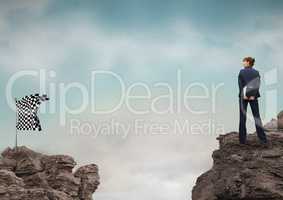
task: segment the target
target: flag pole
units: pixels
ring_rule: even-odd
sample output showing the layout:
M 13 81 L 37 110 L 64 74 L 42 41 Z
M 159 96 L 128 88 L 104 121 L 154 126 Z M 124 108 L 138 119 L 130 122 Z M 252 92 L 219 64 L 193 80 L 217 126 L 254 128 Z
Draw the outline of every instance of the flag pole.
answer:
M 16 131 L 15 140 L 15 146 L 16 150 L 18 146 L 18 131 L 17 127 L 18 121 L 18 109 L 16 104 L 17 100 L 17 98 L 15 98 L 16 112 L 16 128 L 15 133 Z

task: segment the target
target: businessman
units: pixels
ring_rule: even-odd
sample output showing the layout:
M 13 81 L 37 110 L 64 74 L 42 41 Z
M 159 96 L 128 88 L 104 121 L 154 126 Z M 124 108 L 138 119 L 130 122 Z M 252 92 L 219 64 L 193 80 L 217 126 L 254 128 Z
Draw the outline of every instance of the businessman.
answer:
M 246 138 L 247 138 L 246 122 L 247 118 L 247 105 L 250 105 L 255 122 L 256 129 L 257 135 L 261 144 L 265 146 L 267 145 L 267 138 L 265 132 L 263 128 L 259 110 L 258 99 L 260 96 L 259 90 L 260 86 L 260 75 L 258 71 L 254 67 L 255 59 L 251 57 L 245 57 L 243 60 L 243 64 L 244 68 L 240 70 L 238 77 L 239 93 L 239 109 L 240 113 L 239 134 L 239 140 L 240 144 L 247 144 Z

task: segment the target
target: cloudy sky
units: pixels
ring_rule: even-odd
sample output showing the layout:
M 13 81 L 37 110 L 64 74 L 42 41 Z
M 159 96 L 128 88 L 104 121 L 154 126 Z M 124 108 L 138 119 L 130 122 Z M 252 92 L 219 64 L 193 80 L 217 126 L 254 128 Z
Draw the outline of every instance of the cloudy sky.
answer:
M 0 149 L 14 145 L 15 125 L 15 113 L 11 107 L 14 97 L 20 97 L 32 93 L 47 93 L 51 99 L 41 111 L 40 116 L 44 130 L 40 133 L 20 133 L 19 143 L 45 153 L 54 154 L 69 154 L 76 158 L 79 165 L 91 163 L 99 164 L 101 179 L 101 184 L 95 195 L 96 200 L 146 200 L 179 200 L 190 199 L 191 190 L 198 176 L 212 166 L 211 152 L 219 146 L 215 138 L 220 134 L 238 129 L 238 93 L 237 78 L 243 56 L 251 56 L 256 58 L 256 68 L 261 72 L 262 82 L 260 106 L 263 120 L 267 122 L 283 107 L 281 91 L 283 86 L 281 82 L 283 60 L 282 56 L 283 30 L 283 2 L 279 0 L 240 0 L 236 1 L 214 0 L 93 0 L 70 0 L 66 1 L 44 0 L 0 0 L 0 110 L 0 121 L 2 129 L 0 133 Z M 249 117 L 248 124 L 250 133 L 254 131 L 253 120 Z M 175 128 L 187 124 L 188 129 L 182 130 Z M 95 111 L 113 111 L 104 114 Z M 183 100 L 187 93 L 191 98 Z M 104 74 L 93 75 L 104 70 Z

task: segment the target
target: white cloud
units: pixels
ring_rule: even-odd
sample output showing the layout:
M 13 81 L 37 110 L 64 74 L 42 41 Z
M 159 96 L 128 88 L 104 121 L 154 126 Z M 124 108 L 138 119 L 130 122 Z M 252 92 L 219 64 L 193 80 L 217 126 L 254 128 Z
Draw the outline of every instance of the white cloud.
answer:
M 72 17 L 58 22 L 49 23 L 50 21 L 30 25 L 22 29 L 14 31 L 6 31 L 1 40 L 8 46 L 0 48 L 1 54 L 0 58 L 1 66 L 13 71 L 25 68 L 50 67 L 55 68 L 62 65 L 76 53 L 81 52 L 88 55 L 82 59 L 82 62 L 92 66 L 107 69 L 115 68 L 118 65 L 127 66 L 128 72 L 133 78 L 145 77 L 153 73 L 152 66 L 159 71 L 165 68 L 169 65 L 174 68 L 183 65 L 206 67 L 223 67 L 236 61 L 234 54 L 216 46 L 212 47 L 207 46 L 206 41 L 207 37 L 206 33 L 201 33 L 189 23 L 180 21 L 176 24 L 172 23 L 168 28 L 167 33 L 161 34 L 159 38 L 146 37 L 152 33 L 146 32 L 144 37 L 112 32 L 106 32 L 100 27 L 84 19 L 76 20 L 71 24 Z

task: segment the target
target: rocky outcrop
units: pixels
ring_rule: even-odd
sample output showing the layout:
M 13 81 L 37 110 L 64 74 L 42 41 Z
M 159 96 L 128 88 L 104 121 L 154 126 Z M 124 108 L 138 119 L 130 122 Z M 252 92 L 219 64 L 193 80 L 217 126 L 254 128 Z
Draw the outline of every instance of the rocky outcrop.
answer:
M 256 133 L 248 135 L 248 145 L 239 145 L 238 132 L 232 132 L 218 137 L 219 143 L 219 149 L 214 151 L 212 155 L 213 161 L 213 165 L 211 169 L 197 178 L 196 184 L 193 188 L 192 193 L 192 200 L 282 200 L 283 198 L 283 132 L 272 127 L 273 131 L 267 132 L 267 136 L 270 142 L 271 143 L 267 146 L 260 145 Z
M 264 125 L 265 130 L 270 131 L 278 130 L 278 120 L 274 119 L 271 120 L 271 121 Z
M 278 129 L 283 129 L 283 111 L 281 111 L 277 116 L 277 121 L 278 121 L 277 125 Z
M 98 171 L 97 165 L 93 164 L 91 164 L 79 168 L 74 174 L 74 176 L 80 179 L 80 181 L 79 194 L 82 199 L 91 199 L 92 192 L 93 194 L 97 188 L 97 180 L 99 179 L 97 171 Z
M 8 148 L 2 152 L 2 155 L 0 159 L 0 199 L 3 200 L 80 200 L 92 200 L 92 195 L 96 190 L 99 184 L 98 165 L 92 164 L 80 167 L 73 173 L 73 168 L 75 167 L 76 163 L 72 157 L 65 155 L 54 155 L 50 156 L 35 152 L 23 146 L 14 149 Z

